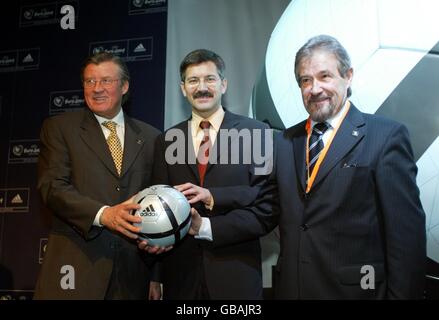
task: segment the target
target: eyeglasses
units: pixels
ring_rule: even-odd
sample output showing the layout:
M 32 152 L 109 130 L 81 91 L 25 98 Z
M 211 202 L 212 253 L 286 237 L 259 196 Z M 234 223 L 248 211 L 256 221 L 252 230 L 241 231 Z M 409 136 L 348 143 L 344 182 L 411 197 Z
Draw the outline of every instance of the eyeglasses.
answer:
M 94 88 L 97 83 L 99 83 L 102 87 L 106 88 L 110 88 L 113 87 L 115 82 L 120 80 L 122 79 L 103 79 L 99 80 L 93 79 L 88 79 L 83 81 L 83 84 L 85 88 Z
M 215 86 L 219 79 L 217 77 L 212 75 L 213 76 L 208 76 L 204 78 L 192 77 L 185 80 L 186 84 L 190 87 L 198 87 L 202 81 L 208 86 L 210 87 Z

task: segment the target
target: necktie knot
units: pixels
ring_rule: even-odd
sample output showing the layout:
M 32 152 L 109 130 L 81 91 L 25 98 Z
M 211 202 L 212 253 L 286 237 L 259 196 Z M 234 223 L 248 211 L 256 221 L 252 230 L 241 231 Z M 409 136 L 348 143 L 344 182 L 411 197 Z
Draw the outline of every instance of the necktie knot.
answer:
M 313 128 L 313 133 L 320 135 L 323 135 L 326 131 L 328 128 L 328 126 L 326 122 L 318 122 L 320 123 L 316 123 Z
M 111 131 L 111 132 L 116 134 L 117 133 L 116 128 L 117 124 L 113 121 L 106 121 L 102 123 L 102 125 Z
M 205 129 L 209 129 L 210 127 L 210 122 L 208 120 L 204 120 L 200 122 L 200 126 L 203 130 Z

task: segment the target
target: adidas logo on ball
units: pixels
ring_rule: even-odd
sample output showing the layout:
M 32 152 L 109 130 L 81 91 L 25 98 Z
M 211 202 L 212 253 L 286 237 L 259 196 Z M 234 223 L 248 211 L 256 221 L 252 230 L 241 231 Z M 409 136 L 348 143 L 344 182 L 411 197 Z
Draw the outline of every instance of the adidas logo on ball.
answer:
M 151 205 L 150 205 L 140 212 L 139 211 L 139 215 L 142 217 L 149 216 L 156 216 L 159 214 L 153 209 L 155 208 Z

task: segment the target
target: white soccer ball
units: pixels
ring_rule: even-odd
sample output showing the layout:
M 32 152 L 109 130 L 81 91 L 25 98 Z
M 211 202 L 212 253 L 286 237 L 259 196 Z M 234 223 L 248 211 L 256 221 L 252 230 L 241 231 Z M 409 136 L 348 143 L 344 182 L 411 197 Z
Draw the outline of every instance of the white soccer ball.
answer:
M 134 202 L 140 205 L 140 209 L 133 211 L 133 215 L 138 216 L 142 218 L 142 222 L 134 225 L 141 228 L 139 235 L 139 239 L 148 241 L 148 245 L 165 247 L 173 245 L 182 239 L 187 233 L 191 223 L 190 206 L 186 198 L 182 193 L 170 186 L 166 185 L 154 185 L 139 192 L 134 198 Z

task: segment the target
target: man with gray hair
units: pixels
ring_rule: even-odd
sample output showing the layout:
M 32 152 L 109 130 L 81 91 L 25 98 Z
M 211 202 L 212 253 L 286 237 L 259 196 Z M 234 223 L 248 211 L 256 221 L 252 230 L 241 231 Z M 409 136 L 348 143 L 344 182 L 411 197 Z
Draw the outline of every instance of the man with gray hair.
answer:
M 295 76 L 301 91 L 304 105 L 309 115 L 308 119 L 282 132 L 275 141 L 275 167 L 269 181 L 262 189 L 260 200 L 272 198 L 271 204 L 273 212 L 278 212 L 281 243 L 281 250 L 275 273 L 274 289 L 276 299 L 419 299 L 423 296 L 424 275 L 426 252 L 425 215 L 419 197 L 419 192 L 416 182 L 417 167 L 414 161 L 408 133 L 404 125 L 382 117 L 360 112 L 349 100 L 353 75 L 353 69 L 347 52 L 335 38 L 323 35 L 311 38 L 297 53 L 295 63 Z
M 150 266 L 145 263 L 154 259 L 138 249 L 136 241 L 140 228 L 133 226 L 135 222 L 141 222 L 141 218 L 130 215 L 131 211 L 140 207 L 126 200 L 151 184 L 154 143 L 160 131 L 145 123 L 132 118 L 123 112 L 122 106 L 126 100 L 130 79 L 127 66 L 121 58 L 110 53 L 102 52 L 86 58 L 81 71 L 81 77 L 87 109 L 76 112 L 68 112 L 46 119 L 41 130 L 41 151 L 38 164 L 38 188 L 45 204 L 53 213 L 52 226 L 44 259 L 34 297 L 40 299 L 147 299 L 148 293 Z

